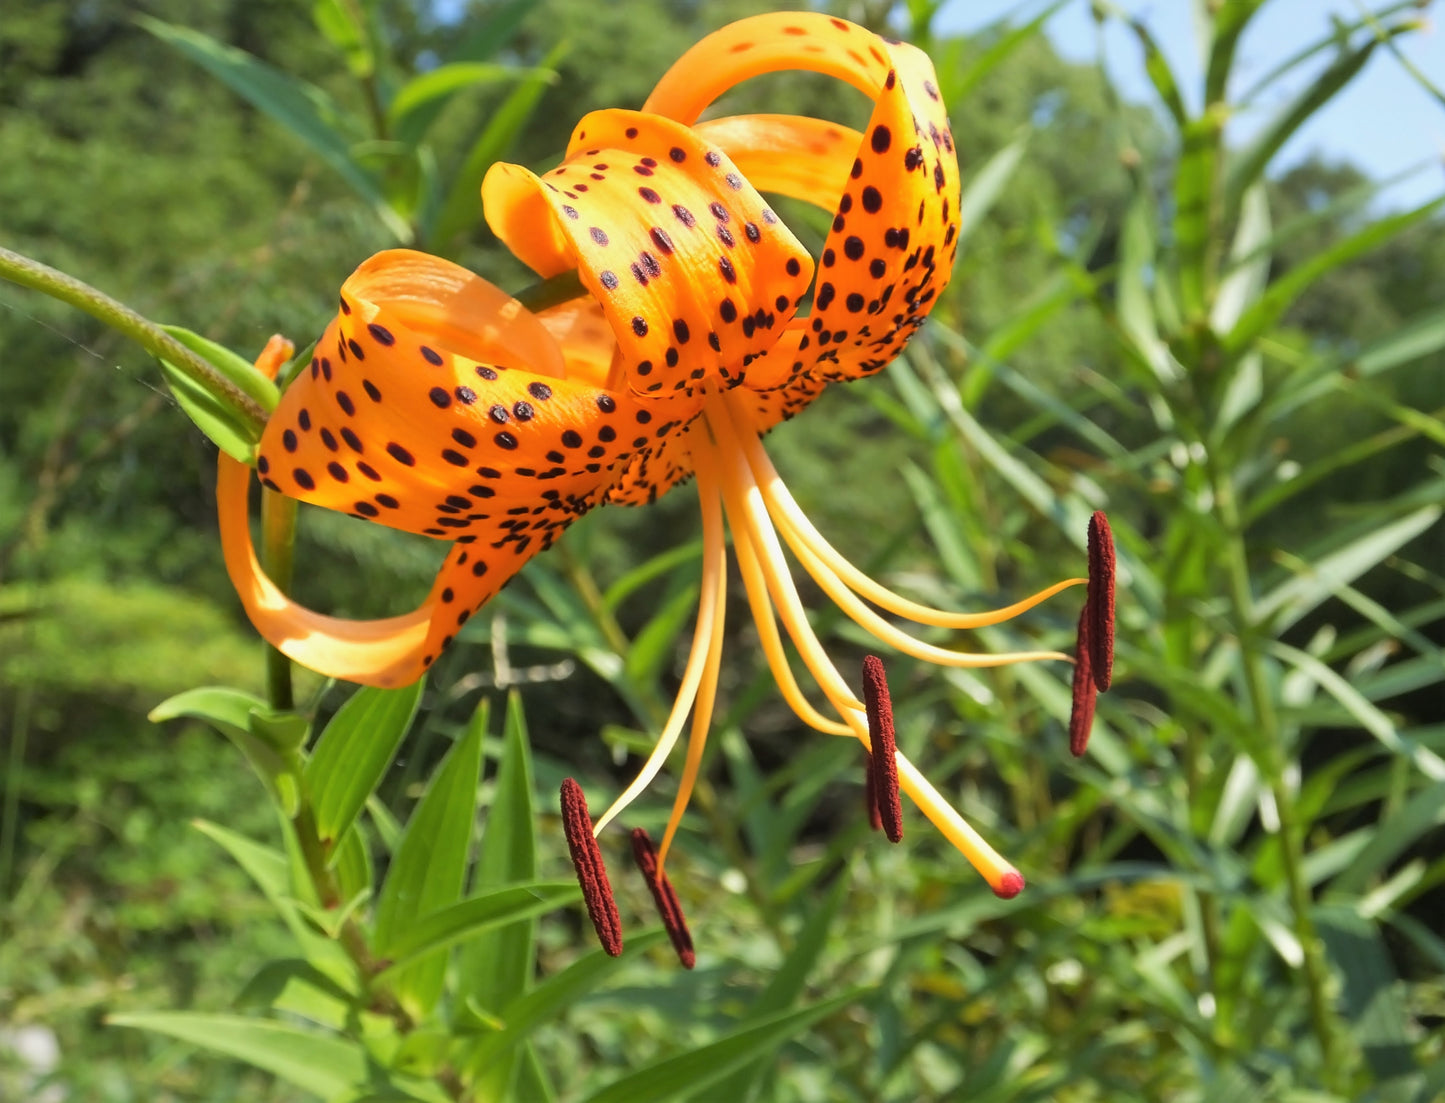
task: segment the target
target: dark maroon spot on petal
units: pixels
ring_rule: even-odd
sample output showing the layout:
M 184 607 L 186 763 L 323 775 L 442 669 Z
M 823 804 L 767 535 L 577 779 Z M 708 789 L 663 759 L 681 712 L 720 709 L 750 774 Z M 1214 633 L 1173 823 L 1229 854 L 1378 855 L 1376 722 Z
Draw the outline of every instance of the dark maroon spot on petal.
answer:
M 737 320 L 737 309 L 731 299 L 726 299 L 720 304 L 719 313 L 724 322 L 729 324 Z
M 847 257 L 852 260 L 859 260 L 863 256 L 865 249 L 864 243 L 860 237 L 854 235 L 847 238 L 844 243 L 844 252 Z
M 515 450 L 518 446 L 518 441 L 511 433 L 503 431 L 496 434 L 493 439 L 496 445 L 501 448 L 507 450 Z
M 795 277 L 799 276 L 801 272 L 801 265 L 799 260 L 795 257 L 788 260 L 785 267 L 788 275 Z
M 313 477 L 304 469 L 298 468 L 293 470 L 293 476 L 297 484 L 308 491 L 315 489 L 315 483 Z
M 578 211 L 569 205 L 564 204 L 561 209 L 569 219 L 575 220 L 580 217 Z
M 465 455 L 452 449 L 444 449 L 441 454 L 442 458 L 448 463 L 455 466 L 462 467 L 468 466 L 469 461 Z
M 735 240 L 729 229 L 726 226 L 720 225 L 716 227 L 716 233 L 718 237 L 726 246 L 731 247 L 735 246 Z
M 380 511 L 373 505 L 370 502 L 362 500 L 354 503 L 353 507 L 356 512 L 366 517 L 371 518 L 378 516 Z
M 340 432 L 342 438 L 350 448 L 359 453 L 363 453 L 364 449 L 361 441 L 357 434 L 348 427 L 343 427 Z
M 368 323 L 368 330 L 372 337 L 379 343 L 385 346 L 391 346 L 395 344 L 395 338 L 389 330 L 379 324 L 373 323 Z
M 594 226 L 589 228 L 589 233 L 593 241 L 600 246 L 605 246 L 609 244 L 609 239 L 607 234 L 599 227 Z
M 609 395 L 604 395 L 597 396 L 596 401 L 597 407 L 604 413 L 611 413 L 615 411 L 616 407 L 615 400 Z
M 599 273 L 599 280 L 606 290 L 615 290 L 619 284 L 618 279 L 614 273 L 610 271 L 605 270 Z
M 346 315 L 350 315 L 352 311 L 350 306 L 344 297 L 342 295 L 339 300 L 341 311 Z
M 420 347 L 420 352 L 423 358 L 429 363 L 435 366 L 440 366 L 443 362 L 443 357 L 437 352 L 428 346 L 424 345 Z
M 882 197 L 877 188 L 870 185 L 863 189 L 861 200 L 864 209 L 870 213 L 876 213 L 882 208 Z
M 874 128 L 871 138 L 871 147 L 874 152 L 880 154 L 885 152 L 889 149 L 891 142 L 891 133 L 888 127 L 881 125 Z
M 561 439 L 564 446 L 570 448 L 576 448 L 581 447 L 583 440 L 579 433 L 574 430 L 569 429 L 563 432 Z
M 356 340 L 348 338 L 346 342 L 346 346 L 356 360 L 360 361 L 365 359 L 365 355 L 364 350 Z
M 744 223 L 744 232 L 749 241 L 755 244 L 759 242 L 761 237 L 761 231 L 755 223 L 749 221 Z
M 887 266 L 885 261 L 880 258 L 875 258 L 870 263 L 869 268 L 870 276 L 875 279 L 881 279 L 886 274 Z
M 457 400 L 466 405 L 470 405 L 475 403 L 477 399 L 477 395 L 475 391 L 468 387 L 462 386 L 456 387 L 454 393 Z
M 386 451 L 398 462 L 406 466 L 415 466 L 415 460 L 413 456 L 408 450 L 398 443 L 393 442 L 387 444 Z
M 680 318 L 673 321 L 673 331 L 676 339 L 679 344 L 686 344 L 690 338 L 689 328 L 686 322 Z
M 349 416 L 354 415 L 355 411 L 354 402 L 346 392 L 338 390 L 335 396 L 339 407 Z
M 865 298 L 859 293 L 855 292 L 849 294 L 846 299 L 845 304 L 849 312 L 856 313 L 861 312 L 865 304 Z
M 727 223 L 730 219 L 730 215 L 726 208 L 719 202 L 716 201 L 709 204 L 709 210 L 719 222 Z
M 552 395 L 552 391 L 550 387 L 544 383 L 540 382 L 533 382 L 528 385 L 528 391 L 535 399 L 543 401 L 549 399 Z
M 320 437 L 323 443 L 328 450 L 335 452 L 339 450 L 339 446 L 335 437 L 328 428 L 323 428 L 320 432 Z
M 349 481 L 349 474 L 341 464 L 335 461 L 330 461 L 327 466 L 328 472 L 339 482 L 345 483 Z
M 287 452 L 293 453 L 297 450 L 298 444 L 298 440 L 295 433 L 292 430 L 288 429 L 282 433 L 282 440 L 283 446 Z
M 645 336 L 648 332 L 648 325 L 645 319 L 640 316 L 634 316 L 631 321 L 631 327 L 635 335 L 639 337 Z
M 737 278 L 736 273 L 730 261 L 726 256 L 719 259 L 719 268 L 722 275 L 729 283 L 737 283 Z
M 676 218 L 685 226 L 690 228 L 695 225 L 695 218 L 687 208 L 679 204 L 673 204 L 672 210 Z
M 599 846 L 593 835 L 593 826 L 582 790 L 575 780 L 568 778 L 563 781 L 560 792 L 563 829 L 590 919 L 605 951 L 611 956 L 619 956 L 623 948 L 621 921 L 614 900 Z M 635 136 L 634 129 L 628 136 Z
M 444 409 L 450 407 L 452 399 L 450 395 L 444 388 L 438 387 L 434 387 L 429 390 L 428 395 L 433 404 L 439 408 Z
M 464 447 L 470 448 L 476 446 L 477 441 L 474 435 L 466 430 L 461 428 L 454 428 L 451 435 L 453 440 Z
M 483 365 L 478 365 L 475 369 L 475 374 L 484 380 L 493 381 L 497 379 L 498 375 L 497 371 L 490 367 Z
M 639 195 L 647 202 L 651 204 L 656 204 L 661 202 L 661 197 L 655 190 L 649 187 L 643 186 L 638 189 Z
M 669 151 L 669 156 L 672 161 L 676 163 L 682 163 L 686 158 L 686 154 L 683 149 L 676 147 L 672 147 Z
M 664 255 L 668 255 L 674 252 L 673 242 L 665 231 L 657 227 L 650 228 L 650 236 L 656 246 Z
M 298 412 L 298 425 L 302 431 L 309 431 L 311 427 L 311 419 L 308 410 L 304 408 Z
M 533 407 L 528 403 L 524 401 L 519 401 L 513 404 L 512 412 L 513 417 L 520 421 L 525 422 L 532 419 L 535 412 Z
M 358 471 L 372 481 L 381 481 L 381 476 L 369 464 L 364 461 L 359 461 L 356 465 Z
M 724 178 L 728 185 L 735 190 L 739 190 L 744 186 L 741 178 L 736 172 L 728 172 Z
M 721 163 L 721 155 L 715 151 L 708 151 L 704 156 L 705 162 L 711 167 L 718 167 Z
M 625 136 L 629 139 L 635 139 L 638 135 L 638 129 L 635 127 L 628 127 L 625 132 Z
M 598 439 L 604 442 L 612 442 L 616 437 L 616 431 L 610 426 L 603 425 L 598 432 Z

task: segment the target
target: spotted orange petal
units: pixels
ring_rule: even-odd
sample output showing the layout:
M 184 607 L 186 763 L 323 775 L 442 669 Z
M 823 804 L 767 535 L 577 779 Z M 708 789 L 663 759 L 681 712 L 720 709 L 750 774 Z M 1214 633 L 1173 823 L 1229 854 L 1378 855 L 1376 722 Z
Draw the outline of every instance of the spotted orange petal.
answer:
M 810 257 L 727 156 L 686 127 L 657 115 L 611 109 L 586 115 L 574 132 L 564 164 L 540 177 L 517 165 L 498 164 L 489 171 L 482 190 L 490 227 L 523 260 L 545 276 L 575 265 L 582 283 L 595 296 L 617 339 L 616 380 L 643 398 L 669 399 L 697 395 L 708 380 L 726 387 L 737 385 L 750 361 L 762 354 L 792 317 L 813 273 Z
M 220 483 L 222 533 L 228 570 L 257 629 L 284 653 L 327 674 L 369 684 L 398 685 L 416 678 L 478 608 L 535 553 L 546 548 L 566 526 L 597 503 L 614 478 L 613 468 L 678 428 L 623 393 L 583 380 L 560 378 L 566 357 L 544 325 L 518 303 L 467 271 L 435 258 L 399 250 L 372 257 L 344 284 L 341 310 L 318 345 L 313 363 L 286 392 L 262 436 L 257 467 L 266 486 L 302 500 L 413 532 L 457 541 L 424 604 L 407 617 L 353 623 L 311 613 L 285 598 L 262 574 L 250 545 L 246 501 L 247 468 L 222 458 Z

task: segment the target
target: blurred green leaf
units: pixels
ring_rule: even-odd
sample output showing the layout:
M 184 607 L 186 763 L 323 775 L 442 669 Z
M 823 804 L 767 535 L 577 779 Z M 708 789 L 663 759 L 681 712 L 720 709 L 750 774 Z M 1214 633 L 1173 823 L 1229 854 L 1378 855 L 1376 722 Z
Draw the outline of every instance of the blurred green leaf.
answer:
M 408 821 L 379 894 L 373 920 L 373 939 L 376 952 L 383 957 L 394 957 L 395 947 L 420 923 L 461 898 L 472 838 L 487 713 L 481 706 L 475 711 L 462 739 L 452 747 L 436 771 Z M 389 982 L 401 1003 L 416 1020 L 426 1017 L 441 995 L 448 960 L 438 954 L 404 971 L 393 971 Z
M 391 764 L 418 708 L 425 682 L 423 678 L 413 685 L 395 690 L 361 687 L 343 704 L 320 735 L 305 771 L 304 781 L 314 806 L 318 836 L 325 847 L 332 849 L 349 828 Z
M 284 1022 L 228 1015 L 191 1012 L 149 1012 L 111 1015 L 107 1021 L 112 1025 L 152 1031 L 241 1060 L 274 1074 L 280 1079 L 330 1100 L 367 1082 L 369 1062 L 360 1044 Z
M 359 7 L 359 0 L 315 0 L 312 9 L 314 22 L 321 33 L 343 56 L 352 75 L 361 79 L 371 78 L 376 67 L 375 51 L 364 14 Z
M 169 24 L 146 15 L 135 15 L 136 23 L 195 62 L 287 129 L 336 172 L 368 203 L 376 217 L 403 243 L 411 242 L 411 229 L 388 207 L 378 181 L 353 161 L 349 146 L 365 134 L 361 124 L 344 112 L 323 90 L 279 71 L 248 54 L 194 30 Z
M 388 118 L 392 130 L 399 140 L 411 144 L 419 142 L 439 111 L 451 97 L 461 90 L 531 76 L 535 71 L 496 63 L 466 61 L 446 64 L 414 77 L 398 90 L 388 110 Z
M 513 922 L 572 904 L 580 899 L 580 891 L 575 881 L 536 881 L 480 894 L 433 913 L 397 933 L 391 945 L 391 964 L 376 978 L 389 980 L 395 971 L 467 939 Z
M 1416 1067 L 1405 1025 L 1407 1016 L 1397 989 L 1397 976 L 1377 926 L 1346 907 L 1319 907 L 1312 911 L 1313 920 L 1344 983 L 1339 1001 L 1350 1028 L 1351 1040 L 1362 1048 L 1366 1061 L 1378 1080 L 1385 1081 L 1412 1073 Z
M 735 1070 L 773 1051 L 796 1034 L 859 1000 L 863 994 L 855 991 L 796 1011 L 760 1018 L 717 1041 L 626 1075 L 590 1097 L 587 1103 L 670 1103 L 693 1099 Z
M 1030 131 L 1026 130 L 1016 138 L 990 157 L 973 173 L 969 182 L 962 192 L 959 201 L 957 221 L 959 248 L 979 226 L 988 212 L 1003 193 L 1024 155 L 1030 138 Z

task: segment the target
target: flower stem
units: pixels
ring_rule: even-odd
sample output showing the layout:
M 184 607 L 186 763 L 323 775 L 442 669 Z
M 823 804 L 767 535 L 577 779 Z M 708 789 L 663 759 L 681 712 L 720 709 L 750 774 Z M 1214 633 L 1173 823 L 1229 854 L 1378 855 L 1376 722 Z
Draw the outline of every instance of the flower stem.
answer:
M 283 593 L 289 592 L 293 573 L 293 557 L 298 503 L 296 499 L 263 489 L 261 504 L 262 548 L 261 557 L 264 570 Z M 273 709 L 288 711 L 294 708 L 291 660 L 269 642 L 266 646 L 266 684 L 268 700 Z
M 1329 969 L 1311 916 L 1312 898 L 1304 872 L 1304 839 L 1293 789 L 1286 776 L 1286 760 L 1274 703 L 1252 637 L 1255 630 L 1255 614 L 1238 507 L 1231 478 L 1215 470 L 1212 479 L 1217 508 L 1226 533 L 1225 556 L 1230 598 L 1239 639 L 1241 662 L 1271 793 L 1277 808 L 1283 872 L 1294 923 L 1294 933 L 1301 946 L 1310 1023 L 1321 1051 L 1323 1078 L 1327 1088 L 1341 1086 L 1340 1060 L 1341 1048 L 1336 1039 L 1328 989 Z
M 0 246 L 0 276 L 20 285 L 32 288 L 84 311 L 139 344 L 155 357 L 163 359 L 209 392 L 223 398 L 258 438 L 266 420 L 266 410 L 200 356 L 184 346 L 157 325 L 111 297 L 75 278 L 25 256 Z

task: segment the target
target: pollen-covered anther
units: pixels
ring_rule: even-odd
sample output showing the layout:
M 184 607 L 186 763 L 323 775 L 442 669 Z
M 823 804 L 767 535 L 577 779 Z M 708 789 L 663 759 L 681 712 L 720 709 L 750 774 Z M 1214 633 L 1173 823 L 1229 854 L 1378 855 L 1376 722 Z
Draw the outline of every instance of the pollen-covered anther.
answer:
M 869 767 L 875 806 L 884 831 L 890 841 L 896 843 L 903 838 L 902 811 L 896 756 L 896 745 L 891 700 L 882 663 L 878 657 L 870 655 L 863 659 L 862 677 L 871 748 Z
M 882 829 L 882 821 L 878 807 L 874 771 L 871 752 L 865 750 L 865 805 L 868 813 L 870 830 L 877 831 Z
M 687 969 L 694 968 L 696 959 L 693 941 L 676 894 L 665 873 L 658 868 L 657 854 L 650 837 L 643 828 L 635 828 L 631 834 L 634 858 L 647 883 L 665 928 L 681 963 Z
M 1106 692 L 1111 685 L 1114 645 L 1116 557 L 1111 530 L 1106 515 L 1101 511 L 1096 511 L 1090 521 L 1088 535 L 1088 581 L 1086 606 L 1089 621 L 1088 640 L 1090 665 L 1094 684 L 1098 692 Z
M 1072 698 L 1069 725 L 1070 752 L 1076 757 L 1082 756 L 1086 751 L 1094 717 L 1097 689 L 1093 668 L 1093 622 L 1091 602 L 1087 599 L 1079 617 L 1075 664 L 1072 683 Z
M 623 947 L 621 921 L 614 899 L 599 846 L 593 834 L 592 822 L 582 789 L 575 780 L 568 778 L 563 781 L 560 792 L 563 827 L 571 856 L 589 915 L 604 950 L 613 957 L 621 954 Z

